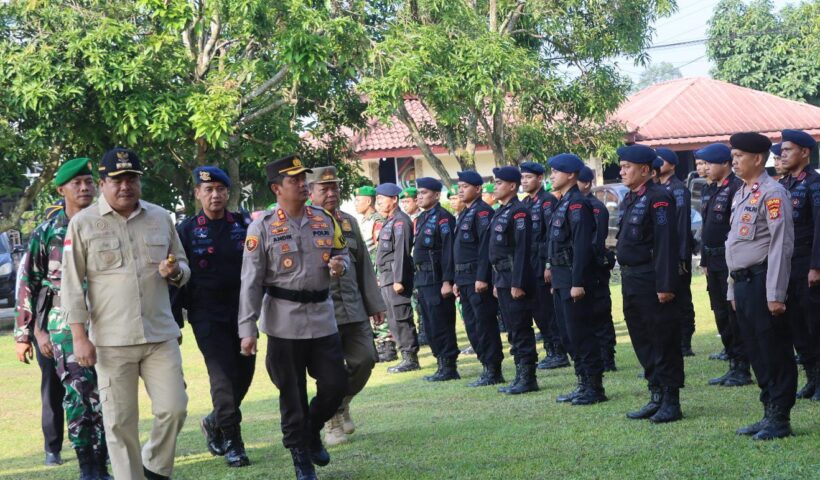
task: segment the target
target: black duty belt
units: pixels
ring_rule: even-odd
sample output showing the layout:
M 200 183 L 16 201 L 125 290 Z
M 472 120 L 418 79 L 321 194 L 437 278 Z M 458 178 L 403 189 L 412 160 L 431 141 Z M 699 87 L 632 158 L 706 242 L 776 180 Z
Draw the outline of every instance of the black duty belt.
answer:
M 552 256 L 550 263 L 555 266 L 572 266 L 572 249 L 563 249 L 554 253 Z
M 415 264 L 415 270 L 418 271 L 423 271 L 430 272 L 434 271 L 434 264 L 430 263 L 418 263 L 420 264 Z
M 721 256 L 725 255 L 725 246 L 717 247 L 711 247 L 703 246 L 703 250 L 707 255 L 714 256 Z
M 291 301 L 299 303 L 319 303 L 327 300 L 329 293 L 329 289 L 326 289 L 318 291 L 299 291 L 286 289 L 275 286 L 265 286 L 265 292 L 272 297 Z
M 459 264 L 455 264 L 455 273 L 471 273 L 477 271 L 476 263 L 461 263 Z
M 631 275 L 653 271 L 654 267 L 652 263 L 648 262 L 643 264 L 635 265 L 620 265 L 620 270 L 622 274 L 627 274 Z
M 503 259 L 492 265 L 493 270 L 496 272 L 507 272 L 512 270 L 512 262 L 509 260 Z
M 731 278 L 736 282 L 750 281 L 754 276 L 767 272 L 767 262 L 763 262 L 763 263 L 746 268 L 730 272 Z

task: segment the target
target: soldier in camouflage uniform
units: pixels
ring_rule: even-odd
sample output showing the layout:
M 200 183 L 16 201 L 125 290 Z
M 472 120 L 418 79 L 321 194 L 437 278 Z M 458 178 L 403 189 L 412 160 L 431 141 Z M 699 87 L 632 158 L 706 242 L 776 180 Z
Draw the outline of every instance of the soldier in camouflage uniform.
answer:
M 356 211 L 359 216 L 359 225 L 372 261 L 375 266 L 376 243 L 374 241 L 384 221 L 383 217 L 375 210 L 375 198 L 376 192 L 374 187 L 367 185 L 355 189 L 355 205 Z M 391 362 L 397 359 L 396 346 L 386 321 L 378 325 L 372 324 L 379 362 Z
M 49 332 L 57 374 L 65 388 L 63 403 L 68 429 L 68 436 L 77 454 L 82 480 L 110 479 L 107 470 L 107 451 L 98 390 L 96 373 L 93 367 L 81 367 L 74 358 L 73 339 L 70 327 L 61 311 L 59 294 L 62 272 L 63 243 L 70 218 L 93 202 L 95 191 L 89 159 L 79 158 L 64 163 L 58 171 L 53 182 L 61 196 L 65 198 L 65 207 L 37 227 L 31 237 L 20 284 L 22 301 L 19 307 L 22 318 L 47 320 L 47 325 L 39 327 Z M 29 328 L 24 320 L 22 328 Z

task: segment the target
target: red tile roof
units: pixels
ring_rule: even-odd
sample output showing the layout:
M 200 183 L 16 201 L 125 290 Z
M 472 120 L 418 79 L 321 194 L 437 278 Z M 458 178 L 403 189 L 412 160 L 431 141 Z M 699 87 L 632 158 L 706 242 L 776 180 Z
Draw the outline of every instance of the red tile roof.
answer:
M 669 146 L 677 150 L 686 150 L 710 143 L 727 141 L 731 134 L 743 131 L 757 131 L 775 140 L 779 139 L 781 130 L 788 128 L 805 130 L 816 137 L 820 137 L 820 107 L 786 99 L 770 94 L 707 78 L 683 78 L 651 86 L 629 97 L 612 117 L 628 126 L 628 140 L 655 146 Z
M 743 131 L 757 131 L 775 140 L 779 140 L 781 130 L 788 128 L 803 129 L 820 140 L 820 107 L 790 100 L 766 93 L 707 78 L 683 78 L 651 86 L 630 96 L 611 118 L 624 123 L 628 132 L 627 141 L 643 143 L 652 146 L 667 146 L 676 150 L 690 150 L 717 142 L 727 142 L 731 134 Z M 398 119 L 394 118 L 391 124 L 383 124 L 374 119 L 370 120 L 366 129 L 352 136 L 354 151 L 362 158 L 373 158 L 416 155 L 420 153 L 408 130 Z M 436 124 L 426 110 L 416 98 L 409 97 L 404 101 L 408 111 L 420 127 Z M 430 140 L 430 145 L 435 153 L 443 153 L 447 150 L 440 141 Z

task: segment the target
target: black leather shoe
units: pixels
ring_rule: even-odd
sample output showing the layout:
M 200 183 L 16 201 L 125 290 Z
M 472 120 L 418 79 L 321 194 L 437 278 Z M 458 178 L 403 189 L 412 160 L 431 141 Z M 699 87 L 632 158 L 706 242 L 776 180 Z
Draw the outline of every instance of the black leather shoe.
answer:
M 650 392 L 650 401 L 645 405 L 636 411 L 627 413 L 626 416 L 630 419 L 648 419 L 660 409 L 662 398 L 662 393 L 661 388 L 653 386 L 649 388 Z
M 170 477 L 168 476 L 161 475 L 153 472 L 149 470 L 145 467 L 143 467 L 143 476 L 144 474 L 146 480 L 170 480 Z
M 764 416 L 758 421 L 754 423 L 740 428 L 736 430 L 736 435 L 752 436 L 756 434 L 762 430 L 769 422 L 770 410 L 770 405 L 764 403 Z
M 521 370 L 520 378 L 518 383 L 510 388 L 506 393 L 512 395 L 516 395 L 540 390 L 539 389 L 536 377 L 536 365 L 534 364 L 523 364 L 520 366 Z
M 419 370 L 420 366 L 418 362 L 418 358 L 416 353 L 410 352 L 402 352 L 402 361 L 398 365 L 388 368 L 387 371 L 389 373 L 403 373 L 411 371 Z
M 582 384 L 583 387 L 579 395 L 572 399 L 571 404 L 576 406 L 581 405 L 590 405 L 607 401 L 608 399 L 605 394 L 605 391 L 602 382 L 602 375 L 594 375 L 592 376 L 584 377 Z
M 225 455 L 225 461 L 228 466 L 237 468 L 251 465 L 245 449 L 244 443 L 241 436 L 241 429 L 239 425 L 234 425 L 222 428 L 222 432 L 224 440 Z
M 667 423 L 677 421 L 682 419 L 682 415 L 679 398 L 679 388 L 673 387 L 664 387 L 661 405 L 657 412 L 649 418 L 650 422 L 655 423 Z
M 769 421 L 765 424 L 761 430 L 752 437 L 753 440 L 770 440 L 788 437 L 793 435 L 790 425 L 790 409 L 775 405 L 771 405 L 769 415 Z
M 569 403 L 580 394 L 583 389 L 583 383 L 584 381 L 582 375 L 576 375 L 577 380 L 576 387 L 573 391 L 565 394 L 561 394 L 556 397 L 556 402 L 561 403 Z
M 306 449 L 291 448 L 290 450 L 297 480 L 317 480 L 317 478 L 313 463 L 311 462 L 310 455 Z
M 328 465 L 330 461 L 330 456 L 322 442 L 319 432 L 317 432 L 311 437 L 309 452 L 311 462 L 315 465 L 322 467 Z
M 208 451 L 215 456 L 221 456 L 225 454 L 224 439 L 221 430 L 216 426 L 211 413 L 207 416 L 203 417 L 200 423 L 200 428 L 205 438 Z
M 63 464 L 60 452 L 50 452 L 45 452 L 44 466 L 58 466 Z

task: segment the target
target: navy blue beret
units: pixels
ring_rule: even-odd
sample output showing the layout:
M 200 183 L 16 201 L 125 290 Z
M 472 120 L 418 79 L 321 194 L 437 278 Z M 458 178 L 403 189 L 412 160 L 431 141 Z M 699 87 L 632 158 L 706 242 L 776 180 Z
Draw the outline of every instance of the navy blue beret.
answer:
M 771 146 L 770 151 L 776 156 L 781 156 L 782 152 L 782 143 L 778 143 Z
M 724 144 L 718 143 L 714 143 L 694 152 L 695 158 L 701 159 L 712 164 L 720 164 L 730 162 L 732 160 L 730 147 Z
M 431 190 L 436 192 L 440 192 L 443 188 L 443 184 L 439 180 L 429 177 L 423 177 L 416 179 L 416 187 Z
M 376 187 L 376 194 L 379 195 L 393 197 L 398 197 L 402 190 L 399 186 L 394 183 L 382 183 Z
M 538 163 L 534 162 L 524 162 L 519 166 L 521 173 L 529 173 L 537 175 L 541 175 L 545 174 L 546 170 L 544 166 Z
M 592 182 L 594 178 L 594 172 L 587 166 L 583 166 L 578 175 L 578 181 L 586 183 Z
M 552 157 L 548 160 L 548 165 L 555 170 L 566 173 L 578 173 L 584 166 L 583 161 L 576 155 L 567 153 L 563 153 Z
M 788 129 L 781 132 L 783 142 L 788 141 L 800 146 L 804 148 L 813 149 L 817 143 L 813 137 L 807 133 L 801 130 L 794 130 Z
M 493 168 L 493 173 L 496 178 L 504 181 L 511 182 L 520 183 L 521 177 L 521 173 L 516 167 L 508 166 L 503 167 L 499 167 Z
M 481 176 L 477 172 L 470 170 L 457 172 L 458 180 L 476 186 L 482 186 L 484 182 Z
M 772 144 L 770 140 L 765 136 L 755 132 L 742 132 L 734 134 L 730 137 L 730 143 L 732 148 L 746 152 L 756 154 L 768 152 Z
M 231 184 L 229 176 L 220 168 L 213 166 L 202 166 L 194 169 L 193 172 L 195 184 L 199 185 L 203 183 L 216 182 L 222 182 L 226 187 L 230 188 Z
M 652 164 L 652 168 L 654 169 L 658 169 L 662 168 L 664 160 L 660 157 L 656 157 L 653 161 Z
M 679 160 L 677 154 L 669 148 L 662 147 L 655 149 L 658 156 L 662 158 L 665 161 L 671 164 L 676 166 L 679 164 Z
M 647 164 L 651 165 L 657 157 L 657 154 L 654 149 L 645 145 L 637 144 L 620 147 L 617 150 L 617 154 L 620 160 L 638 164 Z

